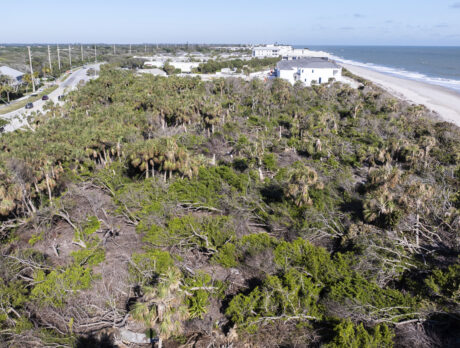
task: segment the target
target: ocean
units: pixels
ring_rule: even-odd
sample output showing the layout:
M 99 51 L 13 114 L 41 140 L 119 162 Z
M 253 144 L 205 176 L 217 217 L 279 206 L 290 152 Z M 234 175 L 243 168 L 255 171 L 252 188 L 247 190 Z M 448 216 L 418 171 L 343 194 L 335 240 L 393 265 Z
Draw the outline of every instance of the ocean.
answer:
M 460 47 L 418 47 L 412 46 L 408 47 L 398 46 L 315 46 L 295 45 L 294 48 L 302 48 L 307 47 L 313 50 L 318 50 L 327 52 L 331 54 L 333 58 L 340 62 L 354 64 L 380 72 L 398 77 L 420 81 L 445 87 L 456 91 L 460 93 Z

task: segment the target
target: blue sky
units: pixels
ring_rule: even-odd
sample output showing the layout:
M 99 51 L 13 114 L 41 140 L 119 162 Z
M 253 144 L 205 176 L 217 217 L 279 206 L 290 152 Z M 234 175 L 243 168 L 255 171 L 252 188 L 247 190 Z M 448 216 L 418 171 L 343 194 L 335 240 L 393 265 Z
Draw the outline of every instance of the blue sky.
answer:
M 58 42 L 119 43 L 169 42 L 174 43 L 188 42 L 199 43 L 264 43 L 281 42 L 293 44 L 324 45 L 460 45 L 460 0 L 327 0 L 323 1 L 313 0 L 243 0 L 224 1 L 196 0 L 106 0 L 0 0 L 0 43 Z

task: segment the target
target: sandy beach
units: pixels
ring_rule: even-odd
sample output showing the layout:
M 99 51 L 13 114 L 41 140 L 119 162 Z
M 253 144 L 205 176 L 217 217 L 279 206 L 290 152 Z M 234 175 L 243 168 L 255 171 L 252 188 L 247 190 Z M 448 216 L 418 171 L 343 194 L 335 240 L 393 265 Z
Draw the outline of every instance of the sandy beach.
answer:
M 384 74 L 358 66 L 346 64 L 340 64 L 352 73 L 371 81 L 386 90 L 394 96 L 405 100 L 412 103 L 421 104 L 434 111 L 444 120 L 460 126 L 460 94 L 452 90 L 443 87 L 412 80 L 399 78 Z

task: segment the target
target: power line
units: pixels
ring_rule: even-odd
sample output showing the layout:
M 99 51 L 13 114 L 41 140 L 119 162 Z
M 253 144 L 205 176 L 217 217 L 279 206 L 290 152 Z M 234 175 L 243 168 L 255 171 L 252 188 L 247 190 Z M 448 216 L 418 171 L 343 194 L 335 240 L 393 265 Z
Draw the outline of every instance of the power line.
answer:
M 33 73 L 32 62 L 31 55 L 30 46 L 27 46 L 28 50 L 29 59 L 30 67 L 30 72 L 32 84 L 33 90 L 34 93 L 35 91 L 35 83 Z
M 72 70 L 72 66 L 71 53 L 71 47 L 69 44 L 68 48 L 69 52 L 69 60 L 70 70 Z
M 48 55 L 49 63 L 50 72 L 52 73 L 52 67 L 51 56 L 50 49 L 50 45 L 47 46 L 48 51 Z
M 57 49 L 58 65 L 60 71 L 61 69 L 61 65 L 60 56 L 60 52 L 59 45 L 57 45 Z

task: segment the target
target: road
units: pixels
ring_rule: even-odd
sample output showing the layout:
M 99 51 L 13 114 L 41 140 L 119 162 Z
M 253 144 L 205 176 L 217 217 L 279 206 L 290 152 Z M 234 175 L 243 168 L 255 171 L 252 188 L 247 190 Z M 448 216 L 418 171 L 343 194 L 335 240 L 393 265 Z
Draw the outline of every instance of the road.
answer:
M 100 63 L 87 65 L 86 67 L 75 70 L 67 79 L 62 82 L 57 82 L 59 87 L 48 95 L 50 100 L 56 103 L 60 103 L 58 100 L 58 96 L 65 94 L 77 88 L 78 83 L 82 80 L 86 82 L 95 77 L 92 76 L 87 76 L 87 70 L 92 68 L 99 71 Z M 4 132 L 10 132 L 20 128 L 27 124 L 26 118 L 33 112 L 43 112 L 43 107 L 48 101 L 39 100 L 33 103 L 34 107 L 30 109 L 21 108 L 6 114 L 0 116 L 2 118 L 9 121 L 9 124 L 4 127 Z

